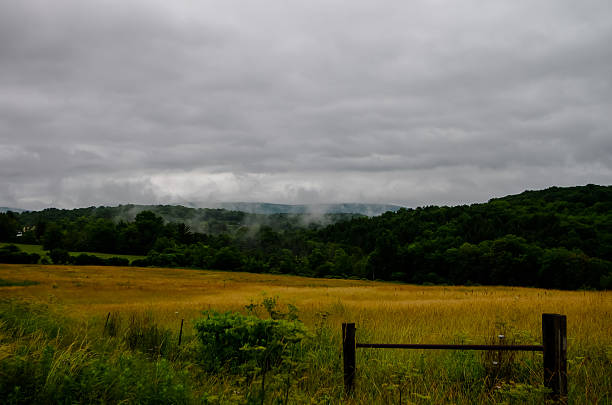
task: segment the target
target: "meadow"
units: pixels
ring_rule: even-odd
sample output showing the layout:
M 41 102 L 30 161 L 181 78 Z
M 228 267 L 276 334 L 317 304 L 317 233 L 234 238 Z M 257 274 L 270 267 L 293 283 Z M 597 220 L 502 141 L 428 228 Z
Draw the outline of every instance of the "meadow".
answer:
M 549 290 L 512 287 L 423 286 L 358 280 L 318 279 L 284 275 L 176 269 L 93 266 L 18 265 L 0 264 L 2 312 L 0 318 L 0 361 L 18 368 L 15 358 L 44 362 L 46 347 L 54 348 L 49 362 L 56 366 L 38 371 L 44 383 L 31 383 L 49 397 L 72 392 L 72 402 L 87 402 L 87 397 L 55 385 L 62 383 L 48 375 L 61 369 L 74 381 L 94 381 L 88 391 L 103 390 L 110 400 L 147 403 L 164 403 L 270 403 L 394 403 L 436 404 L 441 403 L 543 403 L 548 396 L 542 385 L 541 353 L 518 353 L 506 356 L 482 352 L 357 349 L 356 391 L 352 397 L 344 397 L 342 382 L 341 322 L 356 322 L 357 341 L 383 343 L 495 343 L 502 333 L 506 342 L 538 345 L 541 341 L 541 313 L 558 313 L 567 315 L 569 403 L 612 403 L 612 296 L 610 292 Z M 309 333 L 299 358 L 290 369 L 278 370 L 268 379 L 257 374 L 210 373 L 199 367 L 197 338 L 192 324 L 205 310 L 249 312 L 266 319 L 270 314 L 266 302 L 282 312 L 294 307 Z M 83 379 L 81 375 L 103 360 L 107 371 L 126 359 L 152 385 L 139 397 L 123 397 L 120 381 L 138 376 L 101 377 L 104 373 Z M 131 346 L 125 337 L 137 318 L 154 327 L 166 341 L 166 350 L 154 356 Z M 10 396 L 12 403 L 27 403 L 29 399 L 18 394 Z M 184 325 L 181 347 L 177 340 L 182 319 Z M 108 320 L 118 330 L 108 333 Z M 266 397 L 254 395 L 263 388 Z

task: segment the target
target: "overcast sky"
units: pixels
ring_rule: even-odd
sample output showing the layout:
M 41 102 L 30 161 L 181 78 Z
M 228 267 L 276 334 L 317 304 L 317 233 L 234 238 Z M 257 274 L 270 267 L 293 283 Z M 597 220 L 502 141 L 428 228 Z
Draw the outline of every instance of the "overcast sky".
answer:
M 276 1 L 128 0 L 1 0 L 0 5 L 0 206 L 34 209 L 130 203 L 183 203 L 189 201 L 246 201 L 292 203 L 373 202 L 411 206 L 481 202 L 493 197 L 556 185 L 612 184 L 612 2 L 608 0 L 442 1 L 280 0 Z

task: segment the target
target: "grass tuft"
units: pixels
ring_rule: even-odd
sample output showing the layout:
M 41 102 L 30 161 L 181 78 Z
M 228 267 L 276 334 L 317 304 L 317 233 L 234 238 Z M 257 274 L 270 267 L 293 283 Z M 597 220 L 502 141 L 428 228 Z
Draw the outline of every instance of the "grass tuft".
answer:
M 11 280 L 0 279 L 0 287 L 22 286 L 30 286 L 39 284 L 39 282 L 30 280 L 17 280 L 19 281 Z

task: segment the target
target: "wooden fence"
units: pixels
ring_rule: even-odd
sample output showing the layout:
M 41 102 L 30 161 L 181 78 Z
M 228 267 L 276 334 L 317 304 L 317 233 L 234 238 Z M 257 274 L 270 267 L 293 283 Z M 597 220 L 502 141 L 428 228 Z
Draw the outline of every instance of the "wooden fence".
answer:
M 350 394 L 354 391 L 356 364 L 356 348 L 408 349 L 482 350 L 507 351 L 543 351 L 543 369 L 544 385 L 552 391 L 552 396 L 557 399 L 567 396 L 567 368 L 566 353 L 567 349 L 566 326 L 566 316 L 557 314 L 542 314 L 542 345 L 465 345 L 443 344 L 395 344 L 373 343 L 357 343 L 355 323 L 342 323 L 342 330 L 345 393 Z

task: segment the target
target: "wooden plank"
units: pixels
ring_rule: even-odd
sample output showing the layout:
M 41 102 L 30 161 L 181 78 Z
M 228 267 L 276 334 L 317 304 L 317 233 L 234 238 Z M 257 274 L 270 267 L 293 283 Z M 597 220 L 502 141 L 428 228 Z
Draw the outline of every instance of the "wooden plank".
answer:
M 399 349 L 421 349 L 444 350 L 490 350 L 523 351 L 543 351 L 543 345 L 466 345 L 444 344 L 391 344 L 369 343 L 357 343 L 356 348 L 376 348 Z

